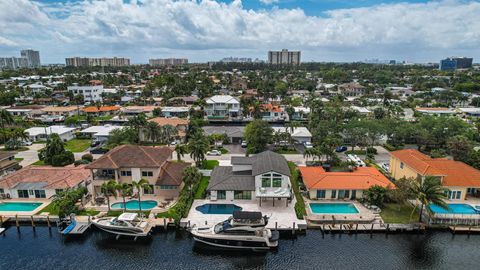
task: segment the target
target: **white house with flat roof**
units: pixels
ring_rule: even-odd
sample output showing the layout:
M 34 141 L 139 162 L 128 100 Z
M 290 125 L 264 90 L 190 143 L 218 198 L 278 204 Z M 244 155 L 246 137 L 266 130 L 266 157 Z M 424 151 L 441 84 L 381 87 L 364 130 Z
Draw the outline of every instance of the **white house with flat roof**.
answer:
M 81 134 L 90 136 L 93 140 L 94 142 L 96 141 L 100 142 L 105 141 L 107 141 L 110 135 L 110 133 L 114 130 L 123 128 L 123 126 L 104 125 L 102 126 L 92 126 L 87 128 L 80 131 Z
M 222 119 L 238 117 L 240 114 L 240 101 L 236 98 L 229 95 L 215 95 L 205 100 L 207 105 L 205 109 L 206 114 L 208 119 L 216 119 L 214 118 Z
M 292 129 L 288 127 L 272 127 L 275 133 L 289 133 L 292 139 L 298 142 L 299 143 L 311 142 L 312 135 L 309 130 L 305 127 L 295 127 L 292 132 Z
M 58 125 L 52 125 L 54 126 L 38 127 L 33 127 L 25 130 L 29 137 L 32 142 L 39 141 L 45 141 L 49 135 L 53 134 L 54 133 L 58 134 L 60 138 L 64 141 L 68 141 L 74 139 L 75 137 L 75 132 L 76 128 L 72 128 L 64 126 Z
M 102 101 L 102 93 L 104 92 L 103 85 L 83 86 L 76 85 L 72 85 L 67 87 L 67 90 L 73 94 L 74 96 L 78 95 L 82 95 L 84 97 L 84 101 L 87 102 L 91 102 Z

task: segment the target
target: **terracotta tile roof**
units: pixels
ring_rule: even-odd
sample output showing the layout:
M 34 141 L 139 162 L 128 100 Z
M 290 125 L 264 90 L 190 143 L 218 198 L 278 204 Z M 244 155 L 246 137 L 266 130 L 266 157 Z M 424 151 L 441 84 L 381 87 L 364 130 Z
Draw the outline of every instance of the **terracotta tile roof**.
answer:
M 134 168 L 151 168 L 160 167 L 165 161 L 169 160 L 173 152 L 172 148 L 166 147 L 138 146 L 134 145 L 121 145 L 113 149 L 98 159 L 85 167 L 88 169 L 103 169 Z
M 182 184 L 183 172 L 185 168 L 191 166 L 191 163 L 181 162 L 167 161 L 164 166 L 163 166 L 156 183 L 156 185 L 171 185 L 178 186 Z
M 0 187 L 5 188 L 12 188 L 21 183 L 45 183 L 44 189 L 63 189 L 75 187 L 83 181 L 87 181 L 91 176 L 90 171 L 86 169 L 84 165 L 76 167 L 71 166 L 63 167 L 37 166 L 28 166 L 23 168 L 18 171 L 7 176 L 0 180 Z
M 104 112 L 115 111 L 120 110 L 120 106 L 102 106 L 99 108 L 95 106 L 90 106 L 82 109 L 83 112 L 92 113 Z
M 74 111 L 78 109 L 77 106 L 50 106 L 42 109 L 42 111 L 49 112 L 69 112 Z
M 427 176 L 444 176 L 442 184 L 445 186 L 466 187 L 480 187 L 480 171 L 462 162 L 450 160 L 443 158 L 431 158 L 428 156 L 423 154 L 416 150 L 409 149 L 407 150 L 400 150 L 391 152 L 392 156 L 399 159 L 405 164 L 422 175 Z
M 157 117 L 149 120 L 149 122 L 155 122 L 159 124 L 160 126 L 167 125 L 171 125 L 175 127 L 179 126 L 180 125 L 187 125 L 189 124 L 189 120 L 188 119 L 176 118 L 169 118 L 161 117 Z
M 418 107 L 414 109 L 418 110 L 433 111 L 450 111 L 451 109 L 443 107 Z
M 308 189 L 348 189 L 365 190 L 372 186 L 377 185 L 384 187 L 389 187 L 394 188 L 394 184 L 376 169 L 372 167 L 360 167 L 352 172 L 327 172 L 321 167 L 310 167 L 300 166 L 299 169 L 301 173 L 304 183 Z

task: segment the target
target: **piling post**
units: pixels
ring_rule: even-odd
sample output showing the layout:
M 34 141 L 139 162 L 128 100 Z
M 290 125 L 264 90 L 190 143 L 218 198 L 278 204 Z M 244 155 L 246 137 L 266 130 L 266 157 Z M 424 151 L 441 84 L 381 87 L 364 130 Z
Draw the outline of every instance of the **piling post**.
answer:
M 165 217 L 163 221 L 165 222 L 163 222 L 164 224 L 164 228 L 166 231 L 167 227 L 167 225 Z
M 49 228 L 51 227 L 49 215 L 47 215 L 46 219 L 47 217 L 47 224 Z
M 371 235 L 373 232 L 374 224 L 372 222 L 371 227 Z
M 0 214 L 0 225 L 4 224 L 3 223 L 3 218 Z
M 17 213 L 15 216 L 16 226 L 18 230 L 19 226 L 18 216 Z
M 35 225 L 33 215 L 31 217 L 31 224 L 34 229 L 35 227 Z
M 389 232 L 389 228 L 390 224 L 387 224 L 386 230 L 387 234 Z
M 278 226 L 278 222 L 276 220 L 275 225 L 275 230 L 277 230 Z
M 355 229 L 355 233 L 357 233 L 358 229 L 358 224 L 357 222 Z
M 292 233 L 294 236 L 295 234 L 295 222 L 293 222 Z

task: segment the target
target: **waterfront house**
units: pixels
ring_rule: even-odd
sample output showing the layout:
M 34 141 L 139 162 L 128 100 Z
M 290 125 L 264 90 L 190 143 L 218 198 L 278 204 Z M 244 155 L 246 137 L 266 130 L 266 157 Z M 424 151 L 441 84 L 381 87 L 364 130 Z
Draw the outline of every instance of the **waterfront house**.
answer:
M 350 83 L 346 83 L 338 85 L 338 92 L 342 95 L 346 97 L 358 97 L 363 96 L 366 92 L 366 87 L 363 86 L 356 82 L 352 82 Z
M 16 170 L 19 166 L 19 162 L 15 159 L 14 155 L 15 157 L 16 152 L 4 151 L 0 151 L 0 177 Z
M 121 107 L 119 106 L 98 106 L 100 107 L 94 106 L 90 106 L 82 109 L 82 112 L 88 115 L 99 116 L 104 116 L 113 115 L 119 111 Z
M 206 99 L 206 103 L 205 112 L 208 119 L 224 119 L 235 118 L 240 115 L 240 101 L 236 98 L 229 95 L 216 95 Z
M 159 106 L 129 106 L 125 107 L 122 107 L 121 110 L 124 115 L 129 116 L 133 116 L 138 115 L 143 113 L 144 114 L 149 117 L 153 116 L 153 110 L 155 110 L 157 108 L 161 109 L 160 108 Z
M 175 117 L 188 117 L 190 109 L 190 108 L 186 106 L 181 106 L 183 107 L 163 107 L 161 108 L 162 114 L 163 116 L 168 118 Z
M 414 109 L 420 113 L 430 115 L 435 115 L 439 116 L 442 115 L 453 115 L 457 113 L 454 109 L 447 108 L 441 107 L 418 107 Z
M 206 135 L 209 136 L 215 134 L 225 134 L 228 138 L 229 142 L 233 143 L 234 144 L 238 144 L 242 142 L 244 134 L 245 127 L 243 126 L 203 126 L 202 128 Z
M 303 107 L 293 107 L 294 111 L 293 115 L 292 115 L 290 120 L 301 121 L 307 121 L 311 110 L 309 109 L 311 108 Z
M 432 158 L 416 150 L 410 149 L 405 149 L 391 152 L 390 165 L 390 172 L 393 178 L 397 180 L 404 177 L 411 178 L 422 179 L 427 176 L 435 176 L 439 178 L 443 186 L 448 189 L 448 199 L 453 200 L 465 200 L 469 196 L 480 196 L 480 171 L 462 162 L 450 160 L 445 158 Z
M 42 111 L 51 116 L 61 116 L 68 117 L 76 115 L 80 113 L 80 108 L 76 106 L 50 106 L 42 109 Z
M 305 127 L 294 127 L 293 130 L 291 128 L 287 127 L 272 127 L 275 133 L 288 133 L 295 142 L 303 144 L 303 143 L 307 142 L 311 142 L 312 135 L 309 130 Z
M 246 200 L 258 200 L 260 205 L 264 201 L 271 200 L 274 206 L 276 201 L 284 201 L 283 205 L 288 205 L 288 200 L 290 200 L 292 195 L 290 178 L 291 176 L 287 161 L 282 155 L 270 151 L 266 151 L 251 157 L 232 157 L 231 162 L 232 166 L 216 166 L 212 172 L 207 190 L 210 195 L 210 200 L 223 200 L 227 201 Z
M 276 105 L 271 104 L 273 103 L 268 103 L 266 104 L 261 104 L 260 107 L 261 112 L 262 120 L 270 122 L 274 122 L 278 121 L 282 122 L 290 120 L 288 114 L 283 107 Z M 253 116 L 253 107 L 251 107 L 250 109 L 251 115 L 252 118 Z
M 11 198 L 50 198 L 59 192 L 69 188 L 75 188 L 80 186 L 84 186 L 91 181 L 90 171 L 84 168 L 84 164 L 76 167 L 72 166 L 62 167 L 40 166 L 28 166 L 19 170 L 0 179 L 0 195 L 4 195 Z
M 106 124 L 107 125 L 97 126 L 91 126 L 80 131 L 80 134 L 83 136 L 92 138 L 93 143 L 94 142 L 103 142 L 107 141 L 110 136 L 110 133 L 114 130 L 123 128 L 123 126 L 118 126 Z
M 61 139 L 65 142 L 71 140 L 75 138 L 75 128 L 72 128 L 60 125 L 51 125 L 53 126 L 41 127 L 34 127 L 26 129 L 24 132 L 28 134 L 30 141 L 34 142 L 37 141 L 46 141 L 48 136 L 54 133 L 58 134 Z
M 178 118 L 177 118 L 156 117 L 149 120 L 147 121 L 152 122 L 154 122 L 161 126 L 169 125 L 176 128 L 178 131 L 178 137 L 184 138 L 186 134 L 187 126 L 188 128 L 189 121 L 188 119 Z M 142 136 L 143 138 L 143 133 Z
M 386 188 L 392 188 L 394 187 L 393 183 L 374 167 L 358 167 L 351 171 L 341 172 L 327 172 L 321 167 L 310 167 L 300 166 L 299 169 L 304 183 L 308 191 L 310 199 L 322 199 L 337 200 L 350 199 L 352 200 L 362 198 L 363 192 L 373 186 L 377 185 Z
M 183 187 L 182 175 L 185 168 L 191 165 L 190 163 L 172 161 L 172 156 L 173 150 L 168 147 L 136 146 L 135 145 L 121 145 L 111 150 L 85 167 L 91 170 L 93 180 L 93 192 L 95 197 L 101 194 L 101 185 L 106 182 L 113 179 L 120 183 L 132 183 L 132 181 L 138 181 L 143 178 L 147 180 L 151 187 L 151 191 L 145 190 L 139 191 L 143 194 L 162 196 L 166 198 L 176 198 Z
M 42 110 L 45 106 L 41 105 L 27 105 L 23 106 L 13 106 L 5 109 L 13 116 L 22 116 L 33 117 L 37 115 L 40 115 L 44 113 Z

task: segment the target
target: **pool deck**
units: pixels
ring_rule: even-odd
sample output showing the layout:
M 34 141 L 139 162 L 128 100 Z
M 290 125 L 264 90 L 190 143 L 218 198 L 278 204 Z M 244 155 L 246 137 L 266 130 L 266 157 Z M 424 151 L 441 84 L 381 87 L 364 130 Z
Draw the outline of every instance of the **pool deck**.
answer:
M 142 201 L 152 200 L 158 202 L 157 206 L 148 210 L 155 214 L 165 212 L 175 205 L 178 198 L 173 198 L 176 199 L 172 201 L 164 207 L 160 206 L 162 202 L 166 202 L 166 197 L 164 197 L 153 195 L 142 195 L 141 198 Z M 92 200 L 88 202 L 84 207 L 88 209 L 93 209 L 97 211 L 104 212 L 108 212 L 108 205 L 105 199 L 105 204 L 99 205 L 95 204 L 92 198 Z M 123 203 L 123 198 L 120 196 L 115 197 L 111 196 L 110 199 L 110 205 L 117 203 Z M 134 200 L 139 200 L 134 198 L 126 198 L 126 202 Z M 124 210 L 122 209 L 111 209 L 114 210 Z M 129 211 L 135 211 L 134 209 Z
M 338 200 L 305 200 L 306 207 L 307 213 L 307 218 L 309 227 L 316 227 L 317 224 L 327 223 L 331 224 L 340 223 L 356 223 L 369 224 L 376 223 L 383 224 L 383 220 L 381 219 L 380 215 L 376 213 L 372 210 L 367 208 L 357 201 L 350 200 L 346 201 Z M 347 214 L 341 213 L 337 214 L 327 213 L 323 214 L 313 213 L 310 207 L 309 203 L 349 203 L 354 204 L 357 209 L 359 213 L 351 214 Z
M 5 217 L 14 217 L 15 215 L 28 216 L 35 215 L 41 210 L 48 205 L 51 201 L 47 199 L 31 198 L 27 199 L 14 199 L 0 200 L 0 203 L 4 202 L 7 203 L 21 202 L 26 203 L 26 202 L 35 203 L 42 203 L 41 205 L 36 208 L 32 211 L 0 211 L 0 216 Z
M 227 219 L 232 215 L 230 214 L 226 215 L 220 214 L 204 214 L 196 210 L 196 207 L 205 204 L 234 204 L 241 207 L 243 211 L 258 211 L 269 217 L 267 228 L 271 229 L 275 229 L 275 227 L 279 230 L 292 230 L 295 223 L 295 230 L 305 230 L 307 225 L 305 220 L 299 220 L 297 217 L 294 209 L 295 201 L 293 201 L 286 208 L 285 202 L 281 203 L 279 202 L 276 206 L 272 206 L 271 201 L 267 202 L 262 202 L 262 206 L 259 206 L 258 201 L 254 200 L 244 200 L 225 201 L 195 200 L 191 207 L 187 218 L 182 219 L 181 223 L 183 226 L 194 225 L 200 227 L 211 226 Z

